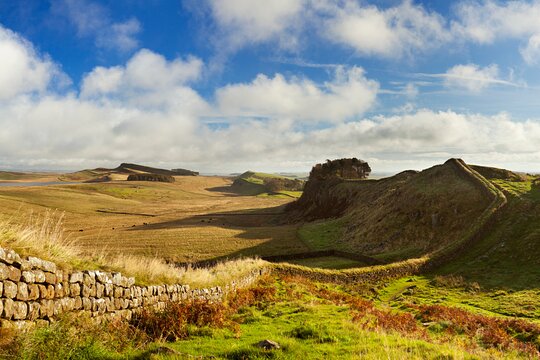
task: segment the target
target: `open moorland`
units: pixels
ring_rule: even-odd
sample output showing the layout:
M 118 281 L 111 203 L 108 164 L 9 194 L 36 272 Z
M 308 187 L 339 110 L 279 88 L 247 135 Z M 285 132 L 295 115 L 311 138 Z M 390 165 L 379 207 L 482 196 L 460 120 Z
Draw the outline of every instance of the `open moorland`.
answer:
M 58 216 L 63 215 L 65 229 L 72 239 L 90 254 L 97 251 L 162 257 L 172 261 L 187 262 L 253 255 L 271 255 L 307 251 L 308 247 L 296 237 L 296 225 L 277 225 L 273 220 L 284 204 L 293 200 L 298 193 L 286 196 L 261 191 L 255 196 L 245 195 L 231 186 L 234 180 L 230 178 L 207 176 L 176 176 L 175 183 L 127 181 L 123 180 L 102 182 L 30 187 L 0 187 L 0 197 L 1 217 L 22 221 L 32 214 L 37 215 L 46 211 L 55 211 Z M 87 179 L 77 174 L 55 176 L 70 181 Z M 123 175 L 115 174 L 117 179 Z
M 35 359 L 35 354 L 49 354 L 46 348 L 55 348 L 56 355 L 42 358 L 139 358 L 143 359 L 204 358 L 250 359 L 254 358 L 313 359 L 339 358 L 396 359 L 530 359 L 540 357 L 540 189 L 537 176 L 487 167 L 471 166 L 456 158 L 420 172 L 407 171 L 385 179 L 369 180 L 358 172 L 357 159 L 331 162 L 314 168 L 303 191 L 268 189 L 267 174 L 248 172 L 238 177 L 174 176 L 174 182 L 130 181 L 104 170 L 57 176 L 64 181 L 84 181 L 109 175 L 108 181 L 33 187 L 0 187 L 1 216 L 18 225 L 46 211 L 63 216 L 63 227 L 72 244 L 82 249 L 81 257 L 101 252 L 161 258 L 176 263 L 213 261 L 256 255 L 273 261 L 250 264 L 273 269 L 256 283 L 227 297 L 223 302 L 190 301 L 147 312 L 128 323 L 95 323 L 76 317 L 63 320 L 6 342 L 7 353 Z M 280 349 L 264 349 L 254 345 L 267 338 L 279 343 Z

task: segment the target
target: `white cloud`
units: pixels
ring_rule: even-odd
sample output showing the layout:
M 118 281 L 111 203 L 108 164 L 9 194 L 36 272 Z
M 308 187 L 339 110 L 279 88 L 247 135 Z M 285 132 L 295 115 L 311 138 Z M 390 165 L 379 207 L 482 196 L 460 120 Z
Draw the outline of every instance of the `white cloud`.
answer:
M 203 66 L 203 62 L 196 57 L 190 56 L 185 59 L 177 58 L 169 62 L 161 55 L 146 49 L 142 49 L 135 54 L 127 63 L 125 67 L 121 66 L 109 67 L 111 68 L 97 67 L 84 77 L 81 91 L 84 96 L 92 96 L 96 95 L 116 93 L 120 91 L 127 92 L 150 91 L 169 89 L 180 86 L 198 79 L 201 75 Z
M 457 14 L 458 20 L 452 24 L 452 29 L 457 37 L 483 44 L 490 44 L 499 40 L 510 39 L 526 40 L 527 46 L 521 49 L 521 53 L 525 61 L 531 64 L 537 61 L 540 54 L 539 48 L 540 24 L 540 1 L 522 1 L 500 2 L 489 0 L 481 2 L 461 2 L 457 7 Z
M 329 41 L 342 44 L 355 50 L 361 55 L 369 55 L 393 58 L 408 54 L 408 55 L 437 47 L 450 38 L 445 26 L 445 19 L 436 13 L 426 11 L 421 5 L 416 5 L 409 1 L 403 1 L 400 5 L 383 9 L 373 5 L 362 5 L 353 1 L 346 1 L 345 5 L 338 3 L 330 6 L 326 3 L 318 8 L 323 16 L 321 32 Z
M 451 156 L 464 157 L 466 161 L 525 169 L 540 163 L 540 120 L 518 121 L 505 114 L 491 116 L 408 109 L 400 115 L 362 118 L 362 113 L 372 105 L 379 85 L 368 79 L 360 68 L 338 68 L 330 81 L 321 84 L 308 79 L 260 76 L 247 84 L 232 84 L 216 91 L 216 102 L 208 104 L 189 84 L 200 76 L 203 66 L 200 60 L 193 58 L 181 58 L 169 61 L 160 55 L 144 50 L 136 54 L 123 66 L 95 69 L 85 78 L 80 95 L 75 93 L 59 94 L 47 89 L 55 67 L 31 50 L 28 43 L 4 29 L 0 32 L 0 49 L 16 49 L 16 63 L 9 57 L 0 56 L 0 74 L 32 74 L 30 82 L 23 77 L 5 77 L 19 90 L 1 93 L 3 103 L 0 109 L 0 165 L 12 167 L 26 165 L 54 168 L 69 166 L 76 169 L 92 166 L 112 166 L 123 161 L 140 162 L 168 167 L 182 166 L 215 171 L 237 171 L 256 166 L 262 169 L 283 169 L 288 166 L 308 166 L 327 158 L 353 156 L 368 159 L 377 171 L 396 169 L 413 160 L 416 167 L 440 162 Z M 224 126 L 206 125 L 204 117 L 210 113 L 223 115 Z M 322 129 L 317 126 L 304 126 L 306 120 L 315 121 L 322 120 L 335 121 Z M 264 117 L 269 120 L 233 121 L 239 115 Z M 151 69 L 152 73 L 144 77 L 144 69 Z M 19 69 L 17 64 L 28 64 Z
M 40 93 L 44 93 L 53 80 L 55 80 L 61 84 L 70 81 L 51 60 L 38 54 L 31 44 L 13 32 L 0 26 L 0 100 L 8 99 L 20 94 L 36 92 Z
M 279 117 L 300 120 L 307 120 L 341 122 L 351 117 L 360 115 L 373 105 L 379 86 L 377 82 L 366 78 L 363 69 L 356 67 L 348 69 L 337 67 L 333 81 L 319 85 L 308 79 L 291 78 L 287 80 L 282 74 L 277 74 L 272 79 L 260 73 L 251 83 L 243 84 L 233 84 L 217 90 L 216 95 L 217 105 L 220 113 L 230 116 Z
M 530 65 L 538 64 L 540 61 L 540 34 L 535 34 L 529 38 L 528 42 L 526 47 L 520 49 L 520 52 L 524 60 Z
M 461 2 L 456 6 L 457 11 L 458 21 L 453 24 L 453 31 L 462 33 L 460 35 L 480 43 L 492 43 L 497 40 L 503 38 L 520 38 L 529 36 L 540 33 L 540 1 L 519 1 L 501 2 L 489 0 L 479 2 Z
M 513 82 L 513 73 L 510 69 L 508 80 L 501 77 L 498 66 L 493 64 L 483 67 L 476 64 L 459 64 L 452 67 L 442 74 L 429 74 L 421 73 L 416 75 L 421 77 L 436 78 L 442 79 L 445 87 L 463 89 L 473 92 L 479 92 L 490 86 L 500 85 L 516 87 L 526 87 L 525 83 Z
M 80 37 L 93 37 L 97 47 L 113 50 L 118 50 L 123 52 L 132 50 L 139 46 L 136 36 L 141 30 L 141 25 L 137 19 L 131 18 L 121 22 L 114 22 L 111 18 L 106 8 L 99 4 L 90 0 L 60 0 L 52 3 L 53 12 L 65 17 L 77 28 L 77 32 Z
M 203 61 L 190 55 L 184 59 L 178 58 L 168 62 L 163 56 L 146 49 L 143 49 L 135 53 L 125 66 L 116 66 L 108 68 L 98 67 L 84 76 L 81 87 L 81 97 L 87 99 L 98 99 L 105 102 L 113 100 L 120 101 L 131 106 L 155 108 L 159 109 L 171 106 L 184 106 L 184 111 L 194 108 L 205 109 L 208 105 L 198 94 L 187 85 L 200 77 L 203 69 Z
M 499 71 L 498 66 L 494 64 L 484 67 L 483 68 L 475 64 L 468 64 L 464 65 L 456 65 L 448 70 L 444 76 L 445 86 L 463 88 L 473 92 L 478 92 L 487 87 L 496 84 L 510 84 L 506 81 L 499 79 Z
M 220 34 L 226 38 L 228 50 L 235 50 L 246 44 L 252 44 L 272 40 L 278 40 L 283 47 L 294 47 L 296 43 L 295 30 L 300 24 L 300 16 L 306 2 L 305 0 L 275 0 L 271 1 L 259 0 L 208 0 L 211 14 L 218 26 Z

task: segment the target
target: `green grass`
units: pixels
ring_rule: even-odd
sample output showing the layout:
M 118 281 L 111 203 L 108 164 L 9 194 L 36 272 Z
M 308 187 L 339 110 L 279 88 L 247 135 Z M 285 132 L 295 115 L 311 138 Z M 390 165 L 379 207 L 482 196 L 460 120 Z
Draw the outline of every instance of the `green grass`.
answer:
M 472 355 L 461 346 L 461 340 L 450 343 L 439 344 L 390 332 L 366 330 L 360 323 L 352 321 L 350 309 L 347 305 L 324 300 L 303 285 L 278 281 L 277 285 L 278 291 L 277 297 L 274 301 L 241 309 L 235 318 L 240 324 L 239 328 L 207 330 L 200 335 L 169 345 L 186 357 L 210 357 L 220 359 L 350 359 L 354 358 L 371 359 L 472 359 L 488 358 L 488 352 L 477 348 Z M 268 351 L 257 348 L 255 344 L 266 339 L 274 340 L 282 347 L 278 350 Z M 338 294 L 343 291 L 334 286 L 319 285 Z M 489 352 L 493 357 L 502 358 L 503 354 L 496 352 Z M 507 358 L 518 358 L 517 354 L 509 353 Z M 168 359 L 173 357 L 158 356 L 159 359 Z
M 517 291 L 497 289 L 483 289 L 477 282 L 470 282 L 462 278 L 453 276 L 415 276 L 402 278 L 392 281 L 378 292 L 377 298 L 379 302 L 399 308 L 403 303 L 412 302 L 418 304 L 437 304 L 462 308 L 475 313 L 493 316 L 504 316 L 515 317 L 540 321 L 540 309 L 537 305 L 540 300 L 540 290 L 536 289 Z
M 292 191 L 280 190 L 282 191 L 268 193 L 268 192 L 263 193 L 256 195 L 259 197 L 268 197 L 281 198 L 285 199 L 290 198 L 296 199 L 300 197 L 302 195 L 302 191 Z
M 310 267 L 329 269 L 343 269 L 359 267 L 366 266 L 364 263 L 357 261 L 341 257 L 333 256 L 326 256 L 324 257 L 319 257 L 303 259 L 288 261 L 289 263 L 294 264 Z
M 347 220 L 344 218 L 319 221 L 305 224 L 299 228 L 298 233 L 299 238 L 312 250 L 318 250 L 339 249 L 339 244 L 337 241 L 343 236 L 343 227 Z

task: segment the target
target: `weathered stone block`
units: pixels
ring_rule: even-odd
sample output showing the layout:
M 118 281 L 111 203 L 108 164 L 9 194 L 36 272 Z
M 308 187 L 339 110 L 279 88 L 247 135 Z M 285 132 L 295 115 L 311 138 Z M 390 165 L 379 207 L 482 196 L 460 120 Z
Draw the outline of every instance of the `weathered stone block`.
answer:
M 47 294 L 45 298 L 48 299 L 54 299 L 55 295 L 55 289 L 54 285 L 47 285 Z
M 5 263 L 8 264 L 13 264 L 20 265 L 22 259 L 21 258 L 15 251 L 8 249 L 3 249 L 0 253 L 0 260 Z
M 3 304 L 3 310 L 2 317 L 9 320 L 10 319 L 13 317 L 14 307 L 14 301 L 11 299 L 4 299 L 2 300 Z
M 36 284 L 37 283 L 45 283 L 46 281 L 45 273 L 41 270 L 33 270 L 34 275 Z
M 26 303 L 27 302 L 20 301 L 16 301 L 14 302 L 13 303 L 13 319 L 18 320 L 22 320 L 26 319 L 28 312 L 28 307 Z
M 55 298 L 61 298 L 65 296 L 64 288 L 62 284 L 60 283 L 58 283 L 54 285 Z
M 29 261 L 25 259 L 21 259 L 21 262 L 20 267 L 21 271 L 27 271 L 32 270 L 32 266 L 30 262 Z
M 4 300 L 0 299 L 0 317 L 2 317 L 3 311 L 3 301 Z
M 67 280 L 67 275 L 65 280 L 64 276 L 64 272 L 61 270 L 57 270 L 53 273 L 56 275 L 57 282 L 64 282 L 62 281 Z
M 79 296 L 75 296 L 74 299 L 74 308 L 75 310 L 79 310 L 82 309 L 83 305 L 82 304 L 82 298 Z
M 123 281 L 122 278 L 123 278 L 121 274 L 116 272 L 117 273 L 112 273 L 112 283 L 117 286 L 122 286 Z
M 92 301 L 87 297 L 83 297 L 82 299 L 82 303 L 83 309 L 88 311 L 92 309 Z
M 61 314 L 63 313 L 63 304 L 62 299 L 55 299 L 54 301 L 53 299 L 54 312 L 54 316 L 56 317 Z
M 12 266 L 8 266 L 8 279 L 12 281 L 16 282 L 20 281 L 21 277 L 21 271 L 17 268 Z
M 30 320 L 35 320 L 39 318 L 40 316 L 40 309 L 41 307 L 39 303 L 37 302 L 29 302 L 28 305 L 28 314 L 27 319 Z
M 22 281 L 24 281 L 26 283 L 35 283 L 35 274 L 31 271 L 22 271 Z
M 39 291 L 40 293 L 39 297 L 42 299 L 46 299 L 48 294 L 47 287 L 47 286 L 42 284 L 38 284 Z
M 5 280 L 9 278 L 9 269 L 7 265 L 3 263 L 0 263 L 0 281 Z
M 4 296 L 3 295 L 3 283 L 4 282 L 0 281 L 0 297 Z
M 97 281 L 103 284 L 112 284 L 111 274 L 109 273 L 104 272 L 100 271 L 96 271 L 96 277 Z
M 42 260 L 42 270 L 47 271 L 45 272 L 55 273 L 57 269 L 56 264 L 52 262 L 48 261 Z
M 28 286 L 27 284 L 23 282 L 19 282 L 17 285 L 18 291 L 17 289 L 17 294 L 16 299 L 19 300 L 24 301 L 28 301 Z
M 45 277 L 45 281 L 44 282 L 48 284 L 55 285 L 57 281 L 56 279 L 56 275 L 54 273 L 48 272 L 44 272 Z
M 17 295 L 18 288 L 16 283 L 15 283 L 11 281 L 8 280 L 4 281 L 4 287 L 3 296 L 7 298 L 12 299 L 16 297 Z
M 81 287 L 79 283 L 70 283 L 70 287 L 69 285 L 71 295 L 74 296 L 80 296 L 81 294 Z
M 85 271 L 83 277 L 83 284 L 89 287 L 95 284 L 95 272 L 91 271 Z
M 40 295 L 40 290 L 38 285 L 36 284 L 32 284 L 28 285 L 28 299 L 31 300 L 35 300 L 39 299 Z
M 100 283 L 96 283 L 96 295 L 94 295 L 98 298 L 102 298 L 104 294 L 105 287 L 104 284 Z
M 112 283 L 108 283 L 103 286 L 105 287 L 104 292 L 105 296 L 109 297 L 114 296 L 114 285 Z
M 82 283 L 83 281 L 83 273 L 81 272 L 75 272 L 70 275 L 69 280 L 70 283 Z
M 40 317 L 43 318 L 52 318 L 54 315 L 54 302 L 51 300 L 46 300 L 41 300 L 40 303 Z
M 62 284 L 64 292 L 64 296 L 69 296 L 71 295 L 70 290 L 70 286 L 69 282 L 65 281 L 63 282 L 62 283 Z

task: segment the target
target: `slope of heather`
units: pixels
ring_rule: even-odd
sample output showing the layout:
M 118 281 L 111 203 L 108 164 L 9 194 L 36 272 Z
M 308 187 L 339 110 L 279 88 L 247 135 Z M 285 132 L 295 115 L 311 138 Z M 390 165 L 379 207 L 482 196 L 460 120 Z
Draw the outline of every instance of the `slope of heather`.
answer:
M 408 171 L 380 180 L 347 180 L 336 177 L 322 180 L 310 178 L 300 199 L 288 207 L 289 218 L 302 221 L 312 221 L 300 228 L 299 235 L 307 244 L 316 249 L 332 248 L 369 255 L 388 261 L 394 261 L 423 255 L 443 248 L 464 237 L 472 223 L 481 216 L 493 200 L 482 186 L 470 180 L 463 168 L 470 170 L 461 160 L 451 159 L 445 163 L 420 172 Z

